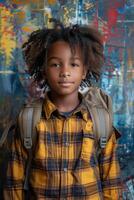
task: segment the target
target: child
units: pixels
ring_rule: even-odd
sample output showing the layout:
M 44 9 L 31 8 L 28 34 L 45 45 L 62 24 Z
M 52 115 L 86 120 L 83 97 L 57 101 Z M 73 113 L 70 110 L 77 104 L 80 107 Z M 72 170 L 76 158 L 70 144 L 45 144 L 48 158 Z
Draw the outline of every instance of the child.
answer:
M 34 80 L 38 83 L 44 80 L 44 85 L 49 85 L 49 90 L 45 95 L 42 111 L 42 117 L 36 126 L 37 130 L 37 139 L 34 154 L 30 168 L 29 185 L 29 200 L 62 199 L 71 200 L 75 199 L 84 200 L 94 200 L 111 199 L 116 200 L 121 199 L 121 191 L 119 175 L 119 166 L 115 155 L 116 147 L 116 141 L 117 137 L 114 131 L 108 141 L 106 146 L 101 154 L 101 160 L 97 159 L 95 149 L 95 137 L 92 129 L 93 125 L 90 115 L 84 102 L 84 97 L 79 92 L 79 87 L 83 82 L 90 85 L 92 75 L 97 80 L 98 80 L 103 62 L 103 46 L 100 33 L 92 28 L 88 27 L 80 27 L 76 25 L 68 27 L 59 26 L 59 24 L 52 29 L 44 29 L 35 31 L 30 35 L 29 39 L 23 46 L 23 50 L 24 56 L 30 75 L 34 77 Z M 23 146 L 20 139 L 20 134 L 16 132 L 12 146 L 8 166 L 6 183 L 4 189 L 4 200 L 20 200 L 24 199 L 24 186 L 25 168 L 28 155 L 26 150 Z

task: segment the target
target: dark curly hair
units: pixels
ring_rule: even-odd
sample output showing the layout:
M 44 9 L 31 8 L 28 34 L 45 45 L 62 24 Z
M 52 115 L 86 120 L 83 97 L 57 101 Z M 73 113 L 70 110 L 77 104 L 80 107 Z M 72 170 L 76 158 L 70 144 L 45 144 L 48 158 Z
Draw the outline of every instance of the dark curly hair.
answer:
M 101 68 L 103 64 L 104 60 L 103 50 L 102 35 L 98 31 L 91 27 L 87 26 L 72 25 L 68 27 L 64 27 L 60 22 L 55 20 L 54 23 L 54 27 L 50 29 L 49 28 L 45 28 L 32 32 L 27 42 L 24 43 L 22 47 L 24 58 L 28 68 L 28 73 L 33 77 L 36 82 L 39 82 L 43 80 L 43 72 L 47 62 L 47 53 L 49 48 L 51 44 L 57 41 L 62 40 L 66 42 L 70 45 L 71 51 L 74 52 L 77 45 L 79 46 L 82 52 L 83 64 L 86 66 L 87 70 L 87 75 L 85 81 L 84 79 L 84 84 L 90 85 L 91 83 L 91 78 L 94 78 L 97 82 L 98 80 L 101 72 Z

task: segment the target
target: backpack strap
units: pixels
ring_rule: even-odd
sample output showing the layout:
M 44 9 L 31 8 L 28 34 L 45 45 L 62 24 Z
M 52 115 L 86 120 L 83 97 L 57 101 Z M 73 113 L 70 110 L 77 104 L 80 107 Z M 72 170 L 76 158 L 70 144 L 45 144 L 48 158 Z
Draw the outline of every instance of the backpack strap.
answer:
M 2 135 L 0 139 L 0 148 L 1 148 L 5 145 L 8 135 L 8 134 L 12 128 L 13 129 L 15 126 L 15 121 L 13 120 L 11 120 L 7 125 L 2 134 Z
M 42 106 L 42 101 L 40 100 L 41 101 L 36 101 L 28 104 L 23 107 L 19 115 L 18 120 L 19 126 L 21 137 L 21 139 L 25 148 L 30 150 L 35 142 L 36 138 L 36 125 L 40 119 L 41 118 Z
M 21 140 L 28 153 L 28 159 L 26 165 L 25 179 L 24 184 L 24 190 L 28 190 L 28 185 L 31 162 L 33 157 L 33 152 L 35 148 L 36 144 L 36 138 L 37 134 L 36 129 L 36 125 L 39 121 L 41 117 L 43 101 L 41 100 L 40 100 L 28 104 L 24 106 L 20 113 L 18 118 L 18 122 L 21 138 Z
M 97 146 L 99 140 L 99 145 L 101 148 L 105 148 L 107 140 L 108 140 L 112 132 L 112 102 L 110 97 L 106 94 L 99 88 L 95 87 L 90 87 L 88 91 L 85 96 L 86 104 L 92 119 L 93 123 L 93 130 L 96 136 L 96 146 Z

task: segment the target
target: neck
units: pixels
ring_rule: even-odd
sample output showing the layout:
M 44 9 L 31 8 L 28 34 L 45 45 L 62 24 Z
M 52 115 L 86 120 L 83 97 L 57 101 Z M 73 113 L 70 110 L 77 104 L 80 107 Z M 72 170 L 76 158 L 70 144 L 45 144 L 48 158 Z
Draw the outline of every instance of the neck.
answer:
M 58 95 L 51 93 L 50 94 L 50 98 L 52 102 L 53 102 L 60 112 L 68 112 L 76 108 L 80 101 L 78 97 L 78 93 L 75 94 L 77 95 L 72 94 L 74 95 L 69 94 L 71 95 L 61 96 L 63 95 Z

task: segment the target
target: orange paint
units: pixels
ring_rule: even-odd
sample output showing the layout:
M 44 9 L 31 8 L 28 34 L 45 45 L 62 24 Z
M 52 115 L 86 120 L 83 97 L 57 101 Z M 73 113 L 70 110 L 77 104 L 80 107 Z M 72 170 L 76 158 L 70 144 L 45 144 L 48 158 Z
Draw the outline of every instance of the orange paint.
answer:
M 33 1 L 27 0 L 11 0 L 13 4 L 20 5 L 28 4 L 33 3 L 41 3 L 38 1 L 42 1 L 40 0 L 31 0 Z
M 22 22 L 23 23 L 25 19 L 25 12 L 21 11 L 15 14 L 17 19 L 18 19 L 20 23 Z
M 13 22 L 12 20 L 14 16 L 13 15 L 10 10 L 5 7 L 0 5 L 1 19 L 0 29 L 1 41 L 1 45 L 0 52 L 5 55 L 5 62 L 7 66 L 11 64 L 10 63 L 12 59 L 12 54 L 14 48 L 15 50 L 16 44 L 16 40 L 14 31 L 14 27 L 12 22 Z
M 56 0 L 48 0 L 48 3 L 51 4 L 51 5 L 56 3 Z
M 23 26 L 22 29 L 22 31 L 29 33 L 32 31 L 30 27 L 28 26 Z
M 11 0 L 13 4 L 20 5 L 26 4 L 31 2 L 30 1 L 30 0 Z

